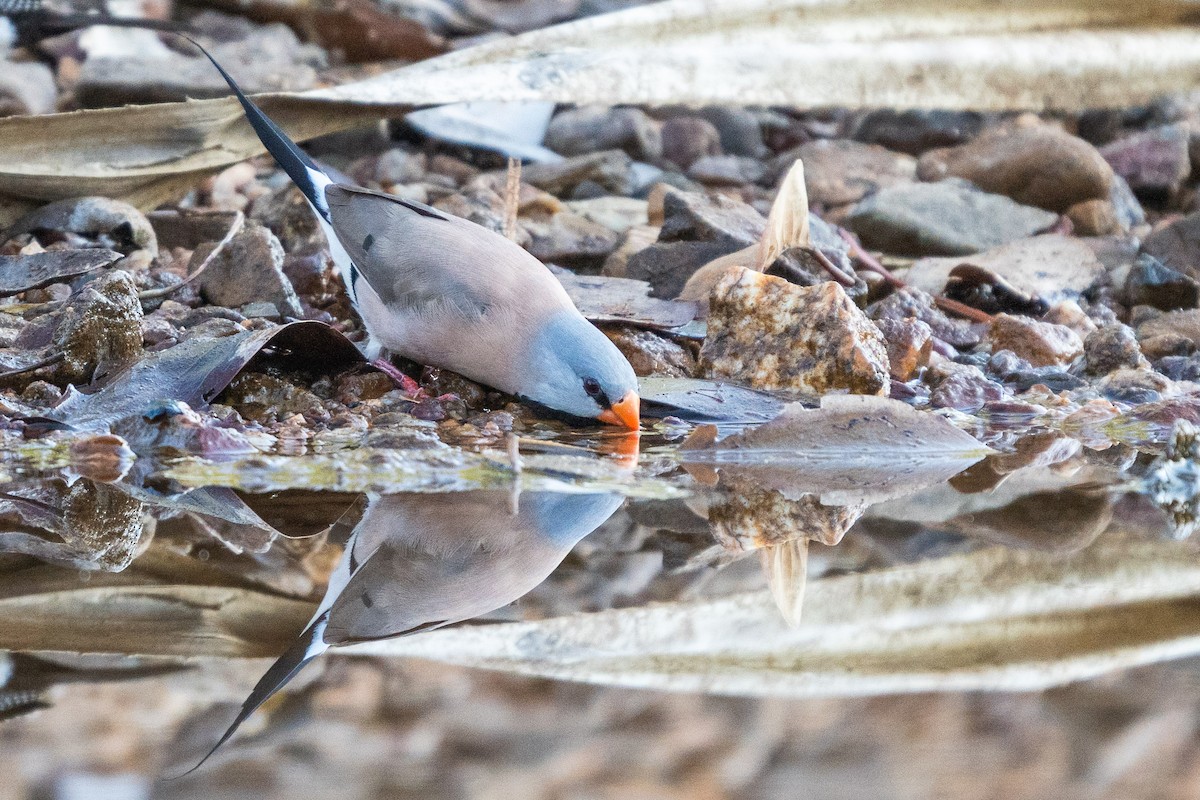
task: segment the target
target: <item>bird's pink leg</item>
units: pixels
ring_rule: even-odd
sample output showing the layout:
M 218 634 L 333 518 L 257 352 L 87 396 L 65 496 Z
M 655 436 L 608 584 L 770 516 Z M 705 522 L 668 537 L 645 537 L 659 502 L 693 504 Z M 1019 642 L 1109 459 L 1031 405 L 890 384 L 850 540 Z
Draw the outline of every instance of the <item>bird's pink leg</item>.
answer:
M 370 361 L 371 365 L 383 372 L 390 377 L 399 389 L 406 394 L 412 396 L 417 396 L 421 391 L 420 385 L 413 379 L 401 371 L 385 358 L 380 358 Z

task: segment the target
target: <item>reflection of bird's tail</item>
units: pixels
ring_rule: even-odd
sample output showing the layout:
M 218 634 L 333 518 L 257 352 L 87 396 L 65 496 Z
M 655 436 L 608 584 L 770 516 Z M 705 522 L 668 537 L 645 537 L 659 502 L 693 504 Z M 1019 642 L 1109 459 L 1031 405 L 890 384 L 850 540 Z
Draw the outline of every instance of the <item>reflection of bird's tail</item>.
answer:
M 306 664 L 328 648 L 323 637 L 328 620 L 328 612 L 318 617 L 272 665 L 255 686 L 243 704 L 235 719 L 216 743 L 195 766 L 176 777 L 183 777 L 198 769 L 224 744 L 229 740 L 249 717 L 299 673 Z

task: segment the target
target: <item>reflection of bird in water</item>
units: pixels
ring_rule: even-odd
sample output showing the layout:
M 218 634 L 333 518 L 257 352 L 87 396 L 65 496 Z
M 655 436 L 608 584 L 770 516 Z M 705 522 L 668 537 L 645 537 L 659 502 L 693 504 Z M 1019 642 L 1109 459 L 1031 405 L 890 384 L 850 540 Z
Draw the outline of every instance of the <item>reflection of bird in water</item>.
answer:
M 452 494 L 400 494 L 374 498 L 348 541 L 342 558 L 331 577 L 326 594 L 308 627 L 258 682 L 229 729 L 194 769 L 214 753 L 252 713 L 296 675 L 303 666 L 332 646 L 396 637 L 429 630 L 476 617 L 513 602 L 540 584 L 561 562 L 576 543 L 606 521 L 623 501 L 615 494 L 526 493 L 520 496 L 519 509 L 513 512 L 510 491 L 489 491 Z

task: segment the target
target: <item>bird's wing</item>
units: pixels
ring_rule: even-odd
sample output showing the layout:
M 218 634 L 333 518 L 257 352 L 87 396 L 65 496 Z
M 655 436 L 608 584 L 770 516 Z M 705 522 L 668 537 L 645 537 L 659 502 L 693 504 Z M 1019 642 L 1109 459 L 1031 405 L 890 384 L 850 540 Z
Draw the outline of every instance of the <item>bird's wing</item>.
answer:
M 548 269 L 510 240 L 481 226 L 433 208 L 386 194 L 336 183 L 324 189 L 335 233 L 362 276 L 388 307 L 398 311 L 417 310 L 434 305 L 452 304 L 467 318 L 481 317 L 496 303 L 515 302 L 522 304 L 538 301 L 529 295 L 543 284 L 552 289 L 558 284 Z

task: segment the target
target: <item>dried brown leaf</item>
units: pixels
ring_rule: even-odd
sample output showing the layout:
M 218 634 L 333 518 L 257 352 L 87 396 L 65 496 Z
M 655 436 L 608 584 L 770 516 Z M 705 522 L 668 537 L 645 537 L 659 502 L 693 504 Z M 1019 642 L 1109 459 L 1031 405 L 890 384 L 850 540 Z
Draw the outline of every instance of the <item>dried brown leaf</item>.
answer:
M 1074 109 L 1139 105 L 1161 94 L 1200 82 L 1200 34 L 1192 24 L 1196 6 L 1187 0 L 1130 3 L 1113 0 L 1066 0 L 1052 5 L 1029 0 L 966 0 L 953 5 L 927 0 L 899 5 L 881 0 L 814 4 L 808 0 L 675 0 L 586 19 L 472 47 L 351 84 L 303 93 L 262 96 L 263 109 L 299 140 L 419 106 L 478 100 L 542 100 L 580 104 L 711 104 L 870 107 L 888 106 L 996 109 Z M 87 194 L 106 194 L 146 209 L 178 195 L 205 174 L 262 152 L 234 100 L 224 99 L 0 120 L 0 225 L 37 202 Z

